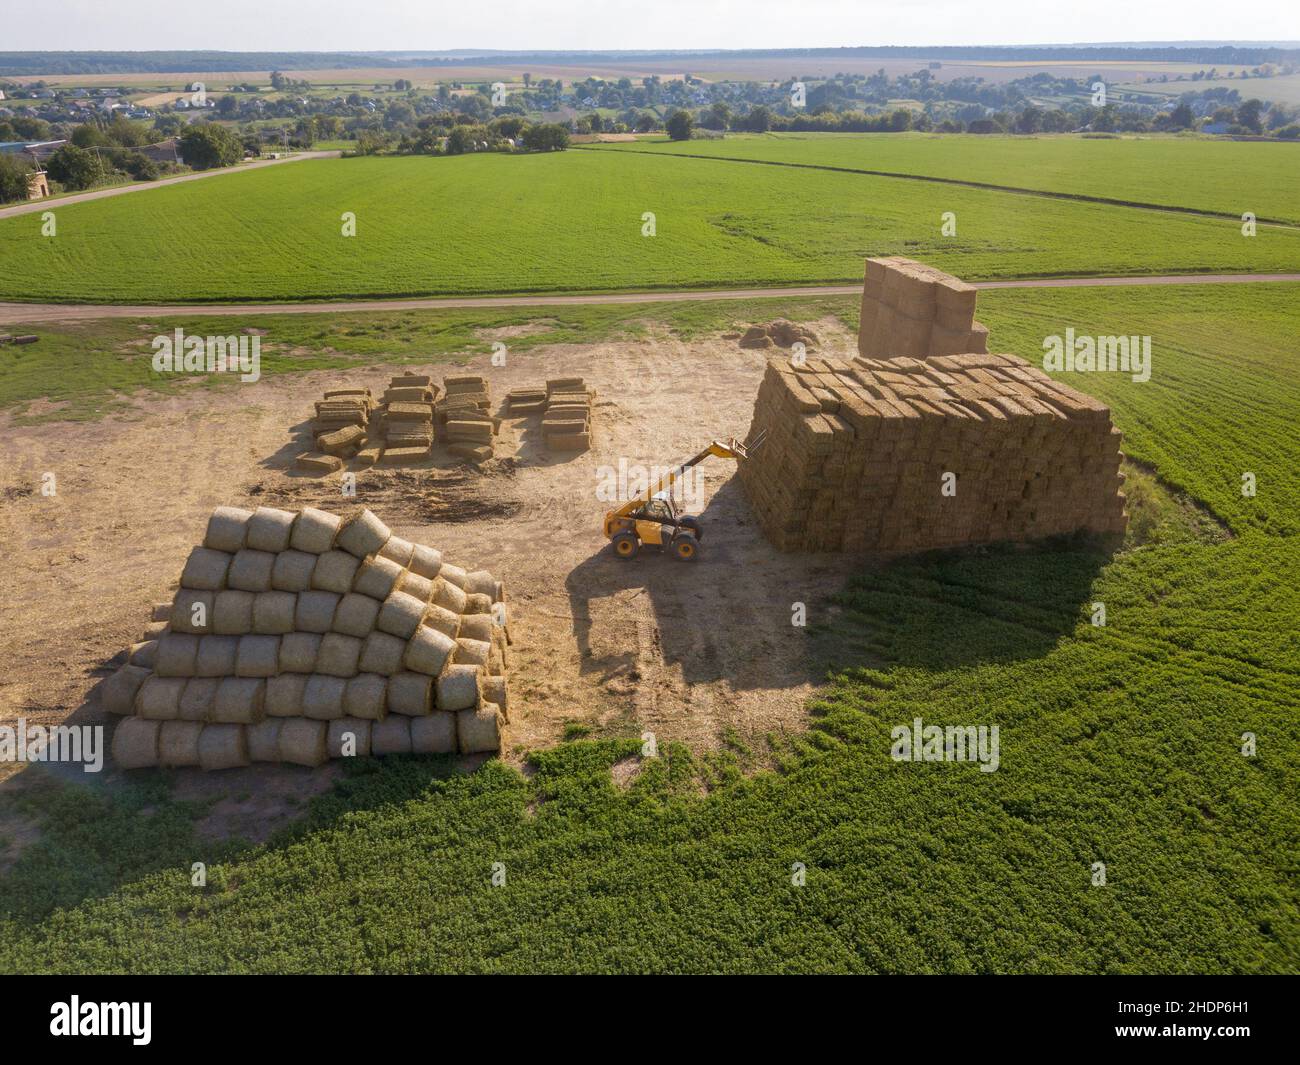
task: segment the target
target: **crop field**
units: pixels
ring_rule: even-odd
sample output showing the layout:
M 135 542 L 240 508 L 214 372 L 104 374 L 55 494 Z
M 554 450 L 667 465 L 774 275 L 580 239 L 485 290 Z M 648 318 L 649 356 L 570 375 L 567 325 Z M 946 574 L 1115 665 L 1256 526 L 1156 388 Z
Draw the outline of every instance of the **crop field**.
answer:
M 860 281 L 866 256 L 905 253 L 970 280 L 1040 276 L 1300 270 L 1300 228 L 1262 227 L 1254 238 L 1242 237 L 1238 221 L 852 173 L 672 157 L 665 149 L 646 154 L 603 149 L 528 156 L 418 157 L 307 161 L 56 208 L 57 237 L 42 236 L 38 214 L 0 219 L 0 260 L 22 266 L 0 273 L 0 299 L 96 302 L 127 301 L 198 302 L 805 284 Z M 1289 158 L 1287 145 L 1232 145 L 1264 151 L 1243 156 L 1234 179 L 1260 213 L 1285 213 L 1278 171 Z M 1034 150 L 1089 151 L 1099 142 L 1047 142 Z M 1234 211 L 1225 186 L 1200 206 Z M 356 237 L 340 235 L 344 211 L 356 214 Z M 961 162 L 967 141 L 935 142 Z M 958 236 L 941 235 L 943 213 L 955 214 Z M 823 150 L 820 143 L 792 145 L 812 157 Z M 642 236 L 647 213 L 654 215 L 655 236 Z M 1161 180 L 1181 191 L 1189 184 L 1166 174 Z M 1191 143 L 1193 152 L 1221 147 Z
M 1300 400 L 1293 285 L 985 291 L 979 303 L 996 348 L 1035 358 L 1044 335 L 1065 330 L 1152 336 L 1152 379 L 1081 373 L 1065 379 L 1110 403 L 1128 454 L 1208 522 L 1163 530 L 1142 523 L 1146 501 L 1134 494 L 1135 530 L 1117 555 L 1072 543 L 927 556 L 861 569 L 831 601 L 809 604 L 808 654 L 829 664 L 802 730 L 732 738 L 718 751 L 665 743 L 659 758 L 636 761 L 641 730 L 627 720 L 589 729 L 591 737 L 532 752 L 529 776 L 497 760 L 465 773 L 451 760 L 404 758 L 359 764 L 306 808 L 305 817 L 263 842 L 203 836 L 209 805 L 169 774 L 149 772 L 105 785 L 51 777 L 10 804 L 40 835 L 0 867 L 0 972 L 191 972 L 873 972 L 1294 973 L 1300 966 L 1300 814 L 1293 797 L 1300 766 L 1300 585 L 1300 438 L 1293 429 Z M 582 337 L 696 336 L 757 314 L 854 321 L 854 300 L 652 309 L 536 309 L 532 348 Z M 337 320 L 319 315 L 281 323 L 307 372 L 323 359 L 378 358 L 404 331 L 441 356 L 482 340 L 468 311 Z M 999 722 L 1000 770 L 891 762 L 890 729 L 920 717 L 927 723 Z M 99 387 L 128 388 L 141 381 L 118 350 L 89 328 L 52 331 L 68 362 L 97 343 L 118 369 Z M 31 398 L 34 377 L 0 378 L 6 406 Z M 478 325 L 518 329 L 528 311 L 481 314 Z M 190 888 L 189 867 L 199 854 L 210 862 L 206 889 Z M 696 359 L 680 384 L 723 368 Z M 1257 496 L 1240 493 L 1245 471 L 1257 474 Z M 1093 603 L 1106 604 L 1106 626 L 1089 623 Z M 1244 732 L 1256 735 L 1258 755 L 1242 757 Z M 504 887 L 490 886 L 496 862 L 509 871 Z M 1106 865 L 1106 887 L 1091 886 L 1096 862 Z M 806 866 L 806 885 L 792 885 L 794 863 Z

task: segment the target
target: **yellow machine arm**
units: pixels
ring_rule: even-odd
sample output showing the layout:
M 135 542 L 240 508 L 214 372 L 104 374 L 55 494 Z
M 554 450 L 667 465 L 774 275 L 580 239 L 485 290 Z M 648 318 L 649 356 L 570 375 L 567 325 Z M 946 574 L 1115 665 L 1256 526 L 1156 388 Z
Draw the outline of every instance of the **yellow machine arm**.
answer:
M 607 527 L 610 522 L 625 519 L 642 508 L 659 493 L 669 489 L 688 470 L 711 456 L 740 460 L 748 457 L 762 441 L 761 436 L 752 443 L 744 444 L 732 437 L 725 442 L 715 440 L 695 455 L 676 467 L 669 470 L 654 484 L 648 487 L 644 493 L 630 499 L 617 509 L 609 512 L 606 517 Z

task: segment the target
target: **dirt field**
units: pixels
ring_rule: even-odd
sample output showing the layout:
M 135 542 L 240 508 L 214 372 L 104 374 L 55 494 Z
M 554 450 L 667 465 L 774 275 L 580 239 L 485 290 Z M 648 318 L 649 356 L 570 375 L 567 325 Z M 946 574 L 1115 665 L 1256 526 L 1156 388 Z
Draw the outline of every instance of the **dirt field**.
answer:
M 608 503 L 597 497 L 599 467 L 673 465 L 715 437 L 746 434 L 765 357 L 724 340 L 690 343 L 659 338 L 621 344 L 556 347 L 513 357 L 504 369 L 477 359 L 471 368 L 490 378 L 495 402 L 510 388 L 542 383 L 549 376 L 582 375 L 597 392 L 593 450 L 581 456 L 548 455 L 537 438 L 537 417 L 506 419 L 495 460 L 483 474 L 454 463 L 439 447 L 425 468 L 358 471 L 356 502 L 372 507 L 398 534 L 438 547 L 459 566 L 487 568 L 506 582 L 515 641 L 510 666 L 513 711 L 506 758 L 558 741 L 570 722 L 584 723 L 596 734 L 654 732 L 660 743 L 679 739 L 698 749 L 717 746 L 731 729 L 744 738 L 803 729 L 814 675 L 804 632 L 791 626 L 792 603 L 806 602 L 812 622 L 825 596 L 837 589 L 852 563 L 838 556 L 782 556 L 767 544 L 752 521 L 731 463 L 711 459 L 703 468 L 703 547 L 698 562 L 685 564 L 648 549 L 630 563 L 613 558 L 599 526 Z M 303 442 L 312 401 L 341 375 L 324 371 L 138 402 L 132 415 L 93 422 L 3 426 L 9 455 L 0 484 L 0 541 L 7 578 L 0 606 L 0 721 L 103 721 L 96 687 L 147 623 L 151 603 L 169 598 L 188 551 L 202 538 L 207 515 L 216 504 L 347 507 L 337 477 L 312 479 L 288 471 Z M 335 770 L 255 767 L 221 775 L 185 771 L 191 789 L 217 797 L 245 792 L 254 777 L 268 788 L 301 792 L 325 785 Z M 832 322 L 816 323 L 829 352 L 852 343 Z M 373 369 L 345 379 L 381 391 L 392 370 Z M 49 470 L 57 477 L 55 497 L 41 495 L 41 476 Z

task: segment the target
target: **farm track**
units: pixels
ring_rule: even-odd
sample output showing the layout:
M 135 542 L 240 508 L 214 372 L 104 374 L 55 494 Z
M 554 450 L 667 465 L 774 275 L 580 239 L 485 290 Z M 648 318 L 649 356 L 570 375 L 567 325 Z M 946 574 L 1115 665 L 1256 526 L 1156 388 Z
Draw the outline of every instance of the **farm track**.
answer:
M 510 296 L 385 299 L 334 302 L 307 302 L 244 304 L 76 304 L 0 303 L 0 325 L 120 318 L 151 318 L 189 314 L 207 316 L 251 316 L 263 314 L 340 313 L 479 308 L 548 307 L 571 305 L 600 305 L 861 295 L 861 283 L 845 285 L 785 286 L 719 290 L 691 289 L 570 295 L 544 294 Z M 1057 277 L 971 282 L 978 289 L 1013 289 L 1300 282 L 1300 273 L 1212 274 L 1099 277 Z

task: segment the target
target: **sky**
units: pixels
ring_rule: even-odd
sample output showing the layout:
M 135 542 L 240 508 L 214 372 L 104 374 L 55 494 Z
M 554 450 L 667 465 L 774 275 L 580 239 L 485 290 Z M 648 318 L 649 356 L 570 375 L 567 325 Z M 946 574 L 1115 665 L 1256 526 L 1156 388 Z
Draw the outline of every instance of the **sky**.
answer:
M 476 0 L 364 0 L 213 0 L 203 4 L 171 0 L 0 0 L 0 51 L 211 49 L 234 51 L 301 51 L 485 49 L 698 49 L 829 47 L 860 45 L 962 45 L 1181 40 L 1300 40 L 1300 4 L 1293 0 L 1087 0 L 1071 4 L 1038 0 L 890 0 Z

